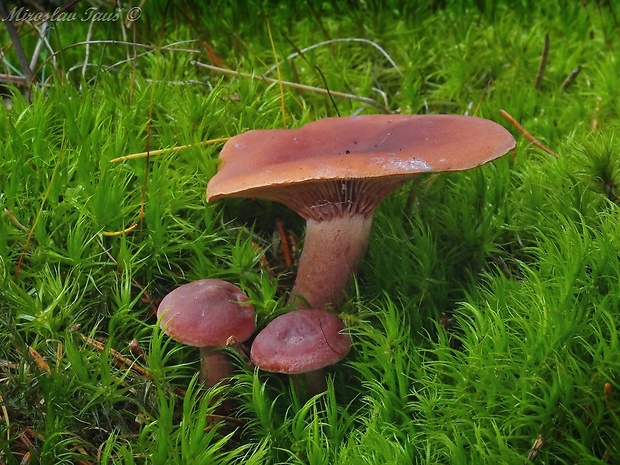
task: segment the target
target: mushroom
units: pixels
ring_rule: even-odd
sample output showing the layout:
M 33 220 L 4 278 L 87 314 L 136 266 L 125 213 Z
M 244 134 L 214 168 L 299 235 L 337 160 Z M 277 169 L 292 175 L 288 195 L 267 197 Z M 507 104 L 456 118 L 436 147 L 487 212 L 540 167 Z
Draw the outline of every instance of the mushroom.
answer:
M 457 115 L 367 115 L 354 117 L 325 118 L 296 129 L 252 130 L 233 137 L 223 146 L 220 156 L 223 165 L 207 185 L 207 201 L 228 197 L 260 198 L 283 203 L 307 220 L 307 228 L 296 280 L 290 299 L 299 306 L 322 309 L 327 305 L 337 306 L 343 299 L 351 276 L 365 253 L 374 209 L 386 197 L 405 182 L 419 174 L 467 170 L 493 160 L 514 148 L 515 142 L 511 134 L 499 124 L 481 118 Z
M 349 351 L 351 344 L 351 339 L 344 331 L 346 327 L 338 317 L 324 310 L 314 309 L 301 309 L 282 314 L 273 320 L 255 337 L 251 348 L 250 357 L 253 364 L 265 371 L 281 373 L 295 376 L 295 381 L 299 384 L 299 378 L 295 375 L 303 375 L 307 392 L 312 395 L 323 392 L 326 388 L 324 368 L 343 359 Z
M 233 369 L 227 354 L 219 348 L 226 345 L 228 339 L 232 336 L 241 342 L 247 341 L 255 330 L 254 307 L 247 303 L 248 297 L 235 285 L 219 279 L 204 279 L 185 284 L 173 290 L 162 299 L 157 312 L 161 326 L 169 336 L 179 342 L 200 348 L 201 356 L 201 379 L 209 388 L 232 374 Z

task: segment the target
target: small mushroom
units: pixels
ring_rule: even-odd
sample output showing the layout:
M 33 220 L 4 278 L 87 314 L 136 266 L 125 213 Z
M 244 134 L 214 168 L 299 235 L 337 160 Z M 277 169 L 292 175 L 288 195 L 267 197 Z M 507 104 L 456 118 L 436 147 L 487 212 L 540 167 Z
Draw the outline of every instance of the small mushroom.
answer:
M 273 320 L 257 335 L 252 344 L 250 355 L 252 363 L 263 370 L 291 375 L 303 375 L 307 392 L 312 395 L 322 392 L 326 389 L 325 375 L 323 368 L 341 360 L 348 354 L 351 344 L 350 338 L 345 332 L 346 327 L 338 317 L 324 310 L 312 309 L 303 309 L 289 312 L 279 316 Z
M 207 187 L 207 201 L 228 197 L 260 198 L 283 203 L 306 219 L 307 226 L 304 244 L 291 300 L 299 306 L 322 309 L 327 305 L 337 306 L 344 298 L 349 281 L 365 253 L 375 207 L 392 192 L 408 180 L 420 174 L 466 170 L 488 162 L 506 153 L 516 146 L 513 136 L 500 125 L 486 119 L 457 115 L 367 115 L 354 117 L 327 118 L 310 123 L 297 129 L 252 130 L 231 138 L 221 150 L 222 165 Z
M 233 369 L 227 354 L 219 348 L 224 347 L 231 336 L 242 342 L 248 340 L 255 330 L 254 307 L 247 303 L 248 297 L 236 286 L 228 282 L 216 279 L 204 279 L 185 284 L 173 290 L 162 299 L 157 312 L 161 326 L 169 336 L 179 342 L 200 348 L 201 356 L 201 379 L 209 388 L 232 374 Z

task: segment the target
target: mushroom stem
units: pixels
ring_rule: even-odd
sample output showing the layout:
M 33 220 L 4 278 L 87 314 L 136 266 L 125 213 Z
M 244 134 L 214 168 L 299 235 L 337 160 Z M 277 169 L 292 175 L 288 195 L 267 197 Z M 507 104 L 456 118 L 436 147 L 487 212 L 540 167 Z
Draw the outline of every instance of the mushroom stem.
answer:
M 226 352 L 220 349 L 212 347 L 200 347 L 201 359 L 201 374 L 200 378 L 207 387 L 211 387 L 232 375 L 234 370 L 228 355 Z
M 297 392 L 302 394 L 304 393 L 310 397 L 326 391 L 327 386 L 325 370 L 321 368 L 316 370 L 294 375 L 292 377 L 295 388 Z
M 311 218 L 307 219 L 307 226 L 302 254 L 300 260 L 295 284 L 289 301 L 294 303 L 301 308 L 325 308 L 327 304 L 336 307 L 343 301 L 350 278 L 357 271 L 357 266 L 365 254 L 367 248 L 368 238 L 372 223 L 372 212 L 365 215 L 361 214 L 346 214 L 329 218 L 321 221 Z

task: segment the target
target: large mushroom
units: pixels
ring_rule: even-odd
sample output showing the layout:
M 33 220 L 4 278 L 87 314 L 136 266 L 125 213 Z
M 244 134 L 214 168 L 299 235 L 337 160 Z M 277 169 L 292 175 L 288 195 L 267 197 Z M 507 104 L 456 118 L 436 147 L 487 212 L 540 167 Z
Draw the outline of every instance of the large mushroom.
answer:
M 231 336 L 242 342 L 246 341 L 255 331 L 254 307 L 248 303 L 248 297 L 235 285 L 219 279 L 204 279 L 185 284 L 173 290 L 162 299 L 157 312 L 161 326 L 170 337 L 187 345 L 199 347 L 201 354 L 201 378 L 207 387 L 211 387 L 232 374 L 233 369 L 227 354 L 221 350 Z
M 302 309 L 289 312 L 279 316 L 272 321 L 257 335 L 252 344 L 250 357 L 253 364 L 266 371 L 286 374 L 304 378 L 306 391 L 312 395 L 322 392 L 326 389 L 325 375 L 323 369 L 343 359 L 350 350 L 351 338 L 345 333 L 346 328 L 343 322 L 336 316 L 326 311 L 317 309 Z
M 220 155 L 222 166 L 207 186 L 207 201 L 228 197 L 262 198 L 283 203 L 307 220 L 304 245 L 291 298 L 299 307 L 320 308 L 338 305 L 344 298 L 350 278 L 365 253 L 374 209 L 388 195 L 408 180 L 420 174 L 467 170 L 493 160 L 514 148 L 515 142 L 511 134 L 499 124 L 481 118 L 457 115 L 367 115 L 354 117 L 325 118 L 296 129 L 252 130 L 233 137 L 224 146 Z

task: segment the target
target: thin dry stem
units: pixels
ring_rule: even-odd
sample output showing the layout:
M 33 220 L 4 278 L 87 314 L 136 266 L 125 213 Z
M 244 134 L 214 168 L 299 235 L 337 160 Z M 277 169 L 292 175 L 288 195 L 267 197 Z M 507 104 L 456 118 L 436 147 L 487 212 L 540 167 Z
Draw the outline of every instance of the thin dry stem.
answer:
M 111 163 L 113 163 L 135 159 L 148 158 L 159 155 L 169 152 L 176 152 L 195 147 L 206 145 L 212 145 L 228 141 L 231 137 L 225 137 L 221 138 L 213 139 L 196 144 L 191 144 L 180 146 L 137 153 L 119 157 L 110 160 Z
M 307 85 L 286 81 L 281 81 L 282 85 L 299 90 L 312 92 L 362 102 L 379 109 L 385 113 L 389 113 L 389 110 L 374 99 L 345 93 Z M 278 82 L 278 80 L 263 76 L 246 73 L 219 67 L 202 63 L 194 60 L 190 63 L 197 66 L 221 73 L 241 77 L 249 78 L 259 80 L 270 84 Z
M 119 352 L 112 348 L 108 348 L 109 354 L 112 358 L 113 362 L 116 366 L 130 369 L 140 375 L 152 380 L 154 380 L 155 376 L 145 368 L 133 361 L 128 359 Z M 101 352 L 105 351 L 105 345 L 101 342 L 87 336 L 80 334 L 81 337 L 86 344 Z
M 544 39 L 543 51 L 542 51 L 540 63 L 539 67 L 534 86 L 537 90 L 541 87 L 542 81 L 546 67 L 548 59 L 549 49 L 549 35 L 550 34 L 546 33 Z
M 102 235 L 109 237 L 113 237 L 122 235 L 130 232 L 134 230 L 138 225 L 138 223 L 133 223 L 132 225 L 122 230 L 116 231 L 104 231 L 103 230 Z
M 40 29 L 36 23 L 32 23 L 32 27 L 37 31 L 41 40 L 46 47 L 52 56 L 53 54 L 52 62 L 52 66 L 54 70 L 58 73 L 58 66 L 54 50 L 49 42 L 48 38 L 47 38 L 46 34 L 49 28 L 48 22 L 45 22 Z M 32 68 L 34 70 L 34 64 Z M 38 56 L 37 59 L 38 62 Z
M 279 86 L 281 109 L 283 126 L 287 129 L 286 111 L 286 107 L 282 77 L 278 61 L 278 57 L 274 42 L 269 19 L 269 15 L 266 13 L 265 18 L 270 42 L 273 54 L 276 61 L 276 67 L 277 81 Z
M 489 79 L 477 104 L 472 115 L 477 116 L 484 100 L 486 97 L 492 81 L 493 80 Z
M 507 120 L 520 132 L 534 145 L 544 151 L 554 156 L 558 155 L 551 149 L 547 147 L 531 135 L 520 123 L 515 120 L 512 116 L 502 109 L 499 113 Z
M 388 61 L 397 72 L 402 75 L 402 73 L 395 62 L 385 50 L 376 43 L 370 40 L 362 38 L 336 38 L 317 43 L 309 46 L 287 56 L 284 60 L 280 61 L 263 73 L 263 77 L 273 72 L 281 64 L 285 61 L 289 61 L 301 55 L 306 52 L 325 45 L 330 45 L 341 42 L 359 42 L 368 44 L 376 48 Z
M 85 48 L 85 56 L 84 61 L 82 65 L 82 76 L 85 80 L 86 76 L 86 70 L 88 65 L 90 53 L 90 42 L 92 35 L 93 28 L 95 23 L 96 22 L 92 21 L 91 22 L 88 29 L 87 34 L 86 40 L 87 44 Z
M 112 357 L 112 361 L 118 368 L 125 368 L 151 380 L 156 380 L 155 376 L 150 371 L 138 364 L 138 363 L 127 358 L 113 348 L 109 348 L 107 353 Z M 80 335 L 81 337 L 86 344 L 92 347 L 97 351 L 102 352 L 106 350 L 105 345 L 99 341 L 81 334 Z M 186 396 L 186 391 L 180 388 L 174 388 L 174 392 L 181 397 Z
M 27 85 L 27 79 L 21 76 L 16 76 L 4 74 L 0 74 L 0 82 L 11 83 L 11 84 L 22 85 Z
M 24 232 L 28 234 L 30 234 L 30 229 L 20 223 L 14 215 L 6 208 L 4 208 L 4 213 L 16 227 L 20 229 Z
M 137 48 L 143 48 L 149 50 L 160 51 L 189 53 L 196 54 L 200 54 L 201 50 L 174 48 L 172 45 L 158 46 L 127 41 L 111 40 L 93 40 L 89 41 L 77 42 L 66 46 L 57 51 L 51 53 L 42 64 L 41 67 L 45 65 L 50 60 L 54 60 L 55 58 L 66 50 L 79 46 L 94 45 L 125 45 Z
M 291 268 L 293 264 L 292 256 L 287 237 L 282 221 L 278 219 L 276 222 L 277 231 L 280 236 L 280 241 L 285 262 L 287 268 Z
M 581 67 L 580 65 L 571 71 L 571 72 L 562 83 L 559 90 L 562 92 L 566 91 L 573 83 L 581 71 Z
M 42 47 L 46 44 L 46 40 L 45 35 L 49 27 L 49 21 L 44 22 L 40 31 L 37 29 L 38 34 L 39 32 L 39 39 L 36 46 L 31 59 L 30 64 L 30 69 L 34 69 L 39 57 Z
M 4 0 L 0 0 L 0 14 L 2 17 L 6 27 L 14 49 L 27 82 L 32 82 L 33 78 L 33 73 L 24 52 L 19 35 L 11 19 L 9 19 L 9 12 L 6 4 Z

